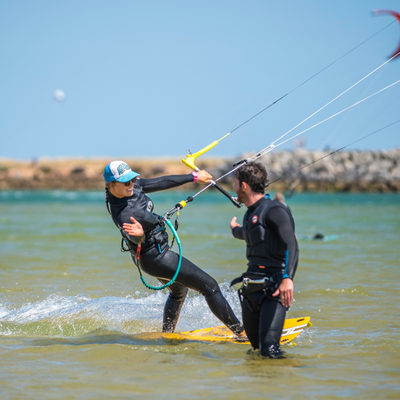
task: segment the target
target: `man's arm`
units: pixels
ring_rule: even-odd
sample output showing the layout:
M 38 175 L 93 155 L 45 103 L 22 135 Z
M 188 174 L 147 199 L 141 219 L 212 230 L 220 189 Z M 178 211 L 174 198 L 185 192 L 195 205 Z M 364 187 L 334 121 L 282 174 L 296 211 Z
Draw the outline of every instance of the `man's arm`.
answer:
M 293 279 L 296 271 L 299 251 L 292 221 L 287 211 L 282 207 L 278 206 L 271 208 L 266 217 L 266 224 L 273 230 L 283 243 L 286 249 L 286 264 L 284 278 L 288 278 Z
M 238 239 L 243 240 L 244 240 L 243 231 L 243 229 L 237 221 L 237 217 L 233 217 L 233 218 L 231 221 L 230 225 L 232 232 L 233 236 Z
M 282 282 L 273 294 L 274 297 L 280 295 L 283 307 L 289 307 L 293 299 L 293 293 L 294 287 L 293 282 L 293 278 L 296 271 L 298 258 L 298 247 L 291 218 L 289 216 L 286 210 L 281 207 L 274 207 L 267 213 L 266 222 L 275 232 L 284 244 L 286 248 L 286 264 Z

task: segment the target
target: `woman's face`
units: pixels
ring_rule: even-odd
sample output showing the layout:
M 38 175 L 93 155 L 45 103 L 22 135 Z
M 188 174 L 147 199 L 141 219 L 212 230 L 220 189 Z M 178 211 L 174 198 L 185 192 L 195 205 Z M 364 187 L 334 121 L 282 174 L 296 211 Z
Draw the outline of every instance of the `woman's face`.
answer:
M 111 192 L 114 196 L 119 198 L 128 197 L 132 196 L 134 183 L 135 183 L 137 178 L 135 178 L 130 181 L 125 183 L 117 182 L 118 181 L 111 182 L 109 187 Z M 125 185 L 129 183 L 128 187 Z

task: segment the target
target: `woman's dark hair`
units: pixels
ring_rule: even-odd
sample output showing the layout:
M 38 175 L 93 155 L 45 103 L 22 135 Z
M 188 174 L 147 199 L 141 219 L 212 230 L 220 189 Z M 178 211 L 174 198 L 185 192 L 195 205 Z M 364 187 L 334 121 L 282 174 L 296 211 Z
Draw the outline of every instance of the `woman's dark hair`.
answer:
M 111 215 L 111 212 L 109 206 L 109 195 L 110 193 L 107 181 L 105 184 L 105 192 L 106 196 L 105 200 L 107 209 L 110 215 Z
M 267 181 L 267 172 L 265 167 L 259 163 L 251 162 L 244 165 L 237 170 L 236 176 L 241 185 L 243 182 L 247 183 L 253 192 L 263 194 L 265 193 L 265 188 Z

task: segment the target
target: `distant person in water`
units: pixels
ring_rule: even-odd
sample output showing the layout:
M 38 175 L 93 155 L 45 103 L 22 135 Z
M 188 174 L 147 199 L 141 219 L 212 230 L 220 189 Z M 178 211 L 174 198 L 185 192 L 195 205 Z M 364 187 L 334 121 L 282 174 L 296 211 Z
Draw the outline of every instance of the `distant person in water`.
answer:
M 292 212 L 291 209 L 286 202 L 286 200 L 284 194 L 280 192 L 277 192 L 273 200 L 277 200 L 278 201 L 288 208 L 289 211 Z
M 286 206 L 285 200 L 285 196 L 280 192 L 277 192 L 273 200 L 277 200 L 279 201 Z
M 154 204 L 146 194 L 172 188 L 191 182 L 209 183 L 212 177 L 207 171 L 192 172 L 192 174 L 163 176 L 158 178 L 148 179 L 139 178 L 139 174 L 135 172 L 123 161 L 113 161 L 106 166 L 104 173 L 107 208 L 116 226 L 120 229 L 121 233 L 128 243 L 133 261 L 138 263 L 140 269 L 150 275 L 155 277 L 164 285 L 173 278 L 178 266 L 179 255 L 169 249 L 168 236 L 163 218 L 153 213 Z M 170 293 L 164 309 L 162 332 L 174 332 L 180 312 L 189 288 L 201 293 L 205 298 L 211 310 L 218 319 L 239 336 L 244 336 L 242 325 L 223 296 L 217 282 L 209 275 L 190 261 L 182 257 L 181 267 L 175 282 L 167 287 Z
M 295 224 L 289 209 L 278 200 L 272 200 L 265 197 L 265 187 L 267 180 L 267 171 L 262 164 L 251 162 L 239 168 L 236 173 L 234 189 L 237 194 L 239 202 L 243 203 L 248 209 L 244 216 L 242 226 L 237 221 L 235 216 L 231 221 L 230 226 L 234 237 L 245 241 L 247 245 L 246 254 L 248 260 L 247 271 L 240 277 L 232 281 L 232 285 L 242 282 L 242 286 L 239 290 L 239 295 L 241 299 L 243 322 L 246 333 L 254 349 L 260 349 L 261 355 L 271 358 L 282 358 L 283 354 L 280 348 L 280 340 L 286 313 L 293 300 L 293 279 L 298 265 L 299 250 L 295 233 Z

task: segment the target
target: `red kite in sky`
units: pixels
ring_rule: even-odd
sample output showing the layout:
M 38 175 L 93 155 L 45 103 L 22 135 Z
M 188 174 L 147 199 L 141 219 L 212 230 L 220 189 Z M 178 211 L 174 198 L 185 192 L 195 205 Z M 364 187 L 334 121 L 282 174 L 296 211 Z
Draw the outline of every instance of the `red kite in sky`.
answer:
M 400 13 L 388 10 L 374 10 L 373 12 L 375 15 L 390 14 L 395 17 L 398 21 L 400 24 Z M 400 54 L 400 43 L 398 47 L 395 51 L 389 58 L 391 58 L 395 56 L 398 57 Z

